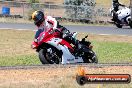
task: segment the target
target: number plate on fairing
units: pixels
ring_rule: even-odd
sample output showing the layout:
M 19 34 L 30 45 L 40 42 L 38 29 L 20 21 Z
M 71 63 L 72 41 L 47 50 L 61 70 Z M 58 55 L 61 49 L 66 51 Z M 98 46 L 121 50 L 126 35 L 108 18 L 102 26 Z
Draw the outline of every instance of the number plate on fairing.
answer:
M 62 41 L 62 39 L 58 38 L 54 38 L 50 39 L 50 41 L 58 44 L 58 43 Z

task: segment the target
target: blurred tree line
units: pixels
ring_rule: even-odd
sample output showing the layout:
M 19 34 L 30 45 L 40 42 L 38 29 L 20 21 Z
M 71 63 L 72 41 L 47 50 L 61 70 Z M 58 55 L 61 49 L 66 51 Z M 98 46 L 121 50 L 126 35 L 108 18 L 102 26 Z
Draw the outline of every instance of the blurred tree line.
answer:
M 67 17 L 75 19 L 92 19 L 93 12 L 95 5 L 95 0 L 65 0 L 64 4 L 67 6 L 65 6 L 66 10 L 65 12 L 67 16 Z

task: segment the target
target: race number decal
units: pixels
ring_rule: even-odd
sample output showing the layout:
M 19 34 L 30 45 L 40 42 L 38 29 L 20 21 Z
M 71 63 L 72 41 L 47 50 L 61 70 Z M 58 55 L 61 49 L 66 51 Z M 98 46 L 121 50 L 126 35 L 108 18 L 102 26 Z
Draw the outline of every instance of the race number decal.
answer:
M 60 41 L 61 43 L 62 39 L 58 38 L 53 38 L 49 40 L 54 43 L 59 44 Z

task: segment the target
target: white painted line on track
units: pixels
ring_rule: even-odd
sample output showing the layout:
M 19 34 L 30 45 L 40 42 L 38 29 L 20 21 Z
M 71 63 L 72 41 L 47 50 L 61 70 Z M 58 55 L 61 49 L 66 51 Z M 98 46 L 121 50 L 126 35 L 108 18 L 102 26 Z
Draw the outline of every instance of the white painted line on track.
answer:
M 8 30 L 12 29 L 13 31 L 13 28 L 0 28 L 0 30 L 7 30 L 10 29 Z
M 37 30 L 25 29 L 19 29 L 15 28 L 17 29 L 13 28 L 0 28 L 0 30 L 28 30 L 35 31 Z
M 112 34 L 103 34 L 91 33 L 92 34 L 100 35 L 109 36 L 124 36 L 125 37 L 129 36 L 130 38 L 130 35 L 122 35 L 116 34 L 118 35 Z
M 0 30 L 31 30 L 29 29 L 21 29 L 9 28 L 0 28 Z

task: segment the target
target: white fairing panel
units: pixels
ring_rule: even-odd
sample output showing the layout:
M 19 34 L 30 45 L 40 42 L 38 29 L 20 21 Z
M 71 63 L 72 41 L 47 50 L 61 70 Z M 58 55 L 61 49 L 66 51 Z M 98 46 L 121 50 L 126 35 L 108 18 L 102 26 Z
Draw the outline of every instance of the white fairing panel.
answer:
M 79 63 L 83 62 L 83 59 L 81 58 L 75 58 L 75 56 L 74 56 L 70 53 L 68 48 L 66 47 L 68 46 L 63 45 L 65 46 L 61 47 L 63 52 L 62 59 L 62 64 L 73 63 L 77 63 L 81 62 Z
M 126 7 L 122 9 L 118 11 L 117 12 L 119 21 L 120 20 L 124 18 L 129 15 L 130 15 L 131 11 L 129 8 Z
M 49 44 L 55 47 L 59 50 L 60 50 L 62 49 L 58 46 L 61 44 L 58 43 L 62 41 L 62 39 L 58 38 L 51 38 L 53 39 L 49 39 L 51 40 L 47 42 Z
M 51 40 L 47 42 L 48 44 L 52 45 L 58 49 L 58 50 L 62 50 L 63 53 L 62 58 L 62 64 L 74 63 L 78 63 L 81 62 L 79 63 L 83 62 L 83 59 L 81 58 L 74 58 L 76 57 L 72 55 L 69 50 L 67 46 L 59 44 L 60 41 L 61 43 L 62 39 L 58 38 L 52 38 Z
M 62 64 L 71 63 L 76 63 L 74 61 L 75 57 L 70 53 L 67 47 L 67 45 L 66 47 L 65 45 L 61 47 L 63 53 L 62 58 Z

